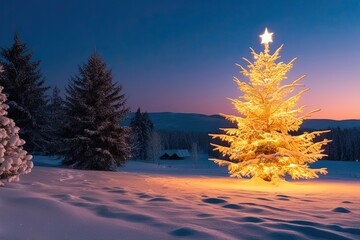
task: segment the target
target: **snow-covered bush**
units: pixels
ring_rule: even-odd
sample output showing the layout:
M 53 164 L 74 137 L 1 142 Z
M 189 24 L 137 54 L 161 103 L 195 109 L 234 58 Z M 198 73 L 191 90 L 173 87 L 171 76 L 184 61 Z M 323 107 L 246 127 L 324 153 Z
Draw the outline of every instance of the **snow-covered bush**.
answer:
M 0 86 L 0 186 L 4 186 L 3 180 L 7 180 L 8 182 L 15 181 L 19 181 L 19 175 L 29 173 L 33 167 L 32 156 L 27 153 L 22 147 L 25 143 L 25 141 L 19 138 L 19 128 L 15 126 L 15 122 L 11 119 L 7 117 L 7 109 L 10 107 L 4 102 L 7 100 L 6 96 L 2 92 L 3 88 L 4 87 Z

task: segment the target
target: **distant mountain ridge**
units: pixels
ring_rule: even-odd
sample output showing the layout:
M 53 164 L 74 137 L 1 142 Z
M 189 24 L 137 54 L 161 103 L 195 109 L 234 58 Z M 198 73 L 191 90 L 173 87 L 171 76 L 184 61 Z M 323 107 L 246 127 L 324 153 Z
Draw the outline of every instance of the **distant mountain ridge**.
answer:
M 184 113 L 162 112 L 156 112 L 154 113 L 148 113 L 150 118 L 154 125 L 155 129 L 159 130 L 180 131 L 208 132 L 212 132 L 216 131 L 220 128 L 232 127 L 232 124 L 221 116 L 219 115 L 210 115 L 191 113 Z M 320 119 L 306 119 L 300 128 L 313 129 L 319 129 L 336 128 L 338 127 L 343 129 L 348 128 L 360 128 L 360 120 L 342 120 Z M 129 126 L 130 120 L 134 115 L 134 113 L 130 113 L 127 119 L 123 123 L 122 125 Z

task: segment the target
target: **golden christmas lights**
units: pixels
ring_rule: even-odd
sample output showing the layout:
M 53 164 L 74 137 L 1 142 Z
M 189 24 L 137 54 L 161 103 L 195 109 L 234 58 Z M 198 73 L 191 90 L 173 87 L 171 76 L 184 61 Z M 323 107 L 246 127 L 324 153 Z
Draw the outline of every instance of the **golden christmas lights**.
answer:
M 239 99 L 230 99 L 236 109 L 240 114 L 239 116 L 220 114 L 228 120 L 237 124 L 237 128 L 222 128 L 223 134 L 209 134 L 214 138 L 218 138 L 228 144 L 222 145 L 213 143 L 214 150 L 219 151 L 225 159 L 211 159 L 221 166 L 228 165 L 229 174 L 233 177 L 258 177 L 268 181 L 275 181 L 282 178 L 287 174 L 294 179 L 306 178 L 305 179 L 318 177 L 318 173 L 327 174 L 326 168 L 312 169 L 308 165 L 325 156 L 321 147 L 331 141 L 326 139 L 319 142 L 314 142 L 314 138 L 327 131 L 306 132 L 301 134 L 294 134 L 298 130 L 304 119 L 310 116 L 310 114 L 320 110 L 315 110 L 301 116 L 304 106 L 296 107 L 297 103 L 303 93 L 310 89 L 305 89 L 297 93 L 293 93 L 295 88 L 304 85 L 299 83 L 305 76 L 299 78 L 289 84 L 281 84 L 286 78 L 287 73 L 292 67 L 296 57 L 288 63 L 276 62 L 283 45 L 278 48 L 274 53 L 270 55 L 269 44 L 272 40 L 272 34 L 266 28 L 264 34 L 260 35 L 261 41 L 265 48 L 263 52 L 257 53 L 251 48 L 252 55 L 255 59 L 254 63 L 244 58 L 248 65 L 248 70 L 239 65 L 242 74 L 249 78 L 250 82 L 243 82 L 234 76 L 234 80 L 243 94 Z

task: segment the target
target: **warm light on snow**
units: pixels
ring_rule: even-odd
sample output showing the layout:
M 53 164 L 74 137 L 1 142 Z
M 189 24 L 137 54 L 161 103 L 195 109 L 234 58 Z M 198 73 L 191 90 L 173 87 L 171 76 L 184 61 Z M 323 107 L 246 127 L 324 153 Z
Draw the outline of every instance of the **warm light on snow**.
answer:
M 174 161 L 163 161 L 160 165 L 131 160 L 120 172 L 84 171 L 50 167 L 36 167 L 31 174 L 24 176 L 19 183 L 8 184 L 6 188 L 0 188 L 0 204 L 1 208 L 0 225 L 0 239 L 23 240 L 49 239 L 53 240 L 76 239 L 96 240 L 103 239 L 155 240 L 162 239 L 235 239 L 239 240 L 258 239 L 274 240 L 285 239 L 309 239 L 313 240 L 334 239 L 359 239 L 360 199 L 358 192 L 360 185 L 360 163 L 345 161 L 332 161 L 316 162 L 318 166 L 325 165 L 330 169 L 329 174 L 321 179 L 289 183 L 281 182 L 277 185 L 258 179 L 247 180 L 227 178 L 226 173 L 210 162 L 204 157 L 194 166 L 190 160 Z M 52 164 L 60 160 L 40 157 L 43 164 Z M 40 161 L 35 156 L 35 163 Z
M 312 169 L 308 166 L 325 156 L 322 147 L 331 141 L 326 139 L 319 142 L 314 142 L 315 138 L 328 131 L 319 131 L 294 134 L 300 127 L 304 119 L 308 117 L 318 109 L 302 115 L 304 106 L 297 107 L 297 104 L 302 94 L 309 90 L 308 88 L 294 94 L 295 87 L 303 86 L 300 82 L 305 76 L 300 77 L 289 84 L 282 84 L 291 68 L 296 57 L 288 63 L 276 62 L 280 57 L 280 52 L 283 46 L 279 47 L 274 53 L 270 54 L 269 44 L 272 40 L 271 35 L 266 28 L 264 33 L 261 37 L 266 49 L 258 54 L 251 48 L 255 62 L 244 59 L 248 64 L 248 69 L 238 65 L 242 69 L 241 73 L 250 80 L 249 82 L 241 81 L 235 76 L 234 80 L 243 94 L 237 99 L 230 99 L 235 109 L 239 112 L 239 116 L 221 114 L 228 120 L 236 124 L 238 128 L 222 128 L 223 134 L 209 134 L 214 138 L 218 138 L 228 145 L 212 144 L 215 151 L 219 151 L 223 157 L 228 159 L 211 159 L 221 166 L 227 165 L 231 177 L 257 177 L 269 181 L 276 181 L 289 175 L 294 179 L 302 179 L 318 178 L 318 173 L 327 174 L 326 168 Z

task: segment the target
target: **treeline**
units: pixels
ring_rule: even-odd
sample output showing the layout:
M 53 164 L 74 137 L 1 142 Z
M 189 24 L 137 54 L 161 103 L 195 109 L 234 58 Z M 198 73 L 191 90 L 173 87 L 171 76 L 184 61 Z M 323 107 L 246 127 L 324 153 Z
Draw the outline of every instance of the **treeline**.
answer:
M 157 131 L 161 139 L 161 141 L 163 149 L 191 149 L 194 144 L 197 144 L 198 146 L 199 151 L 206 153 L 211 149 L 209 144 L 210 142 L 210 137 L 209 137 L 207 132 L 194 132 L 176 131 L 172 131 L 161 130 Z
M 326 138 L 332 140 L 329 144 L 325 146 L 325 152 L 328 156 L 323 159 L 332 160 L 355 161 L 360 160 L 360 128 L 345 129 L 337 128 L 333 128 L 329 133 L 325 133 L 318 137 L 316 141 Z M 218 152 L 214 152 L 210 143 L 226 144 L 221 142 L 217 139 L 211 139 L 207 132 L 193 132 L 171 131 L 160 130 L 162 131 L 158 131 L 161 138 L 162 146 L 165 149 L 191 149 L 194 143 L 196 143 L 200 152 L 209 154 L 209 156 L 216 157 L 220 157 Z M 314 130 L 301 129 L 297 134 L 307 131 L 310 132 Z
M 213 139 L 210 137 L 208 132 L 183 131 L 178 131 L 158 130 L 157 132 L 161 139 L 161 143 L 162 149 L 187 149 L 193 151 L 195 147 L 198 153 L 206 154 L 212 157 L 220 157 L 219 153 L 214 151 L 210 143 L 222 144 L 226 144 L 217 139 Z
M 354 161 L 360 161 L 360 128 L 351 128 L 347 129 L 336 128 L 332 129 L 331 128 L 331 132 L 324 134 L 324 137 L 332 140 L 325 148 L 325 153 L 329 155 L 325 159 L 333 160 Z

